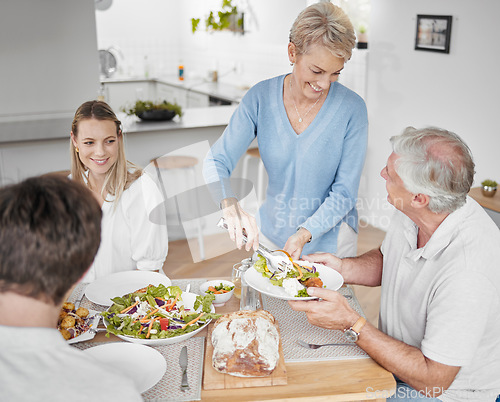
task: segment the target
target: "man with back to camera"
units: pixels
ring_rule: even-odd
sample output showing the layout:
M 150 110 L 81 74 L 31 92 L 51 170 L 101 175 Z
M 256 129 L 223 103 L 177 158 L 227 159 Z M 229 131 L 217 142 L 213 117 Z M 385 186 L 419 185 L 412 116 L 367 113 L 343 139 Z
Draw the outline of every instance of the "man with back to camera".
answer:
M 358 257 L 340 259 L 330 254 L 321 253 L 304 256 L 305 260 L 324 263 L 340 272 L 347 283 L 369 286 L 381 286 L 381 299 L 379 329 L 375 328 L 350 307 L 339 293 L 326 289 L 308 288 L 308 293 L 323 300 L 289 302 L 294 310 L 304 311 L 312 324 L 329 329 L 344 330 L 347 337 L 354 341 L 382 366 L 394 374 L 398 385 L 394 400 L 424 399 L 450 401 L 494 401 L 500 393 L 500 231 L 481 206 L 467 195 L 473 182 L 474 165 L 469 148 L 456 134 L 437 128 L 416 129 L 409 127 L 401 135 L 390 138 L 394 149 L 380 175 L 386 180 L 387 200 L 397 209 L 380 249 L 374 249 Z
M 97 396 L 102 400 L 142 401 L 140 394 L 134 387 L 132 381 L 113 371 L 112 367 L 104 367 L 91 357 L 67 344 L 56 328 L 61 307 L 76 283 L 86 272 L 91 265 L 100 243 L 101 209 L 89 190 L 82 185 L 68 179 L 51 175 L 43 177 L 34 177 L 15 185 L 0 188 L 0 399 L 8 401 L 91 401 Z

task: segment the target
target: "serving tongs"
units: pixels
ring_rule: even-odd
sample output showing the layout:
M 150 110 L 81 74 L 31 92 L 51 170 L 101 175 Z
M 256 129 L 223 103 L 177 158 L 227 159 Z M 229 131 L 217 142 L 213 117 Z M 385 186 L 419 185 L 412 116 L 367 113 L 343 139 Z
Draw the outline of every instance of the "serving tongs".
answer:
M 274 273 L 281 272 L 285 271 L 287 266 L 291 263 L 289 256 L 285 252 L 281 250 L 276 250 L 272 251 L 270 250 L 259 242 L 257 252 L 265 258 L 267 263 L 267 266 L 270 272 Z M 226 223 L 224 218 L 222 217 L 217 224 L 218 227 L 228 230 L 228 227 Z M 242 237 L 244 242 L 247 243 L 248 240 L 245 232 L 243 230 Z

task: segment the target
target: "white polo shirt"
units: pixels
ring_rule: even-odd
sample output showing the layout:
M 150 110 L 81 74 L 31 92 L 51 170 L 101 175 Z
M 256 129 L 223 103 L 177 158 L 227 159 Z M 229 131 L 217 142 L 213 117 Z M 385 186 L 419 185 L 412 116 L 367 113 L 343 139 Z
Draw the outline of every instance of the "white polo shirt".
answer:
M 62 402 L 82 402 L 105 401 L 138 402 L 144 401 L 135 386 L 134 381 L 116 367 L 97 361 L 91 356 L 69 345 L 56 329 L 29 327 L 12 327 L 0 325 L 0 400 L 4 401 L 27 402 L 39 401 Z
M 102 207 L 101 243 L 93 264 L 81 282 L 92 282 L 98 278 L 118 272 L 137 269 L 149 271 L 161 269 L 168 252 L 168 237 L 167 226 L 163 216 L 158 216 L 162 210 L 163 197 L 155 182 L 149 175 L 145 169 L 142 175 L 125 190 L 115 207 L 114 196 L 108 194 L 107 198 Z
M 386 334 L 420 349 L 426 357 L 443 364 L 462 367 L 449 389 L 439 398 L 445 401 L 470 399 L 493 402 L 500 391 L 500 230 L 477 202 L 468 197 L 466 205 L 449 215 L 441 224 L 424 247 L 417 249 L 417 226 L 405 215 L 399 211 L 396 212 L 381 248 L 383 259 L 382 291 L 379 327 Z

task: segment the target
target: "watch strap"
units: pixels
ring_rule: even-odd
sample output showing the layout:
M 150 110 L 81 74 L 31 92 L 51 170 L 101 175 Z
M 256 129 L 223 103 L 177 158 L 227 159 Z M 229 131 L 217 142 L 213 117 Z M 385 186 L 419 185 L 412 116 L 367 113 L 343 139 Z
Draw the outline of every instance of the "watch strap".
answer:
M 351 329 L 359 335 L 360 332 L 366 323 L 366 319 L 364 317 L 360 317 L 356 322 L 351 328 Z

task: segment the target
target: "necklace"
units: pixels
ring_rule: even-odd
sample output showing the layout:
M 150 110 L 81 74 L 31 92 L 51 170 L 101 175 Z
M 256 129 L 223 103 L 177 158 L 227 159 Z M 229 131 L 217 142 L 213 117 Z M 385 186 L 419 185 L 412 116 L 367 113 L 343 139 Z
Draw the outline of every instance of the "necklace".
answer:
M 290 86 L 292 99 L 297 115 L 299 118 L 299 123 L 302 123 L 303 119 L 305 119 L 308 114 L 316 105 L 319 101 L 322 95 L 323 91 L 322 90 L 318 98 L 314 104 L 309 108 L 303 117 L 300 116 L 299 112 L 294 99 L 293 94 L 292 82 L 292 78 L 290 76 Z

